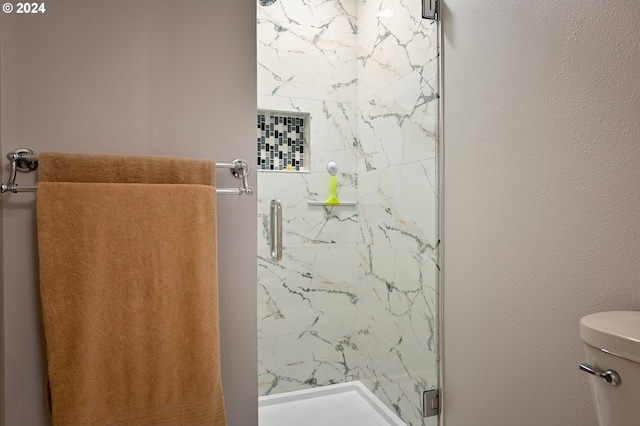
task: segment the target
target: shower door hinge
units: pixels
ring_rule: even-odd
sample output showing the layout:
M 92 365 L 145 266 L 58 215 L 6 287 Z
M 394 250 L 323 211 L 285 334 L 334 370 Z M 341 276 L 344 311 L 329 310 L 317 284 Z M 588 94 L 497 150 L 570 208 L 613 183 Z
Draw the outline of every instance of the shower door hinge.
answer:
M 432 389 L 434 390 L 424 391 L 423 394 L 423 399 L 422 403 L 423 409 L 423 417 L 428 417 L 435 416 L 439 415 L 440 411 L 439 394 L 439 389 Z
M 438 0 L 422 0 L 422 17 L 425 19 L 438 20 Z

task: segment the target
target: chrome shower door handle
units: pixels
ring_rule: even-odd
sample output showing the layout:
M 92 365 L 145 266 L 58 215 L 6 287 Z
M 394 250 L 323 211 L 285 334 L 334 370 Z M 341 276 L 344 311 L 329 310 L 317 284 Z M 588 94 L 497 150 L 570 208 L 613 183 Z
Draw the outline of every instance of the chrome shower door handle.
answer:
M 615 387 L 619 385 L 621 381 L 620 377 L 616 371 L 610 370 L 603 371 L 597 368 L 587 364 L 580 364 L 579 369 L 593 375 L 601 378 L 610 385 Z
M 274 261 L 280 261 L 282 257 L 282 205 L 280 199 L 272 199 L 270 206 L 270 245 L 271 259 Z

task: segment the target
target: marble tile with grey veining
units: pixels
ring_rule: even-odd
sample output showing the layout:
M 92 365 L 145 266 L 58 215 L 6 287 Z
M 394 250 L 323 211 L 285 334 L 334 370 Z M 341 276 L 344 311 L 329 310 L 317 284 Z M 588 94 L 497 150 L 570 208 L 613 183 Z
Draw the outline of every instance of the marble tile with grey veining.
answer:
M 356 38 L 355 17 L 343 7 L 353 1 L 336 2 L 326 1 L 320 4 L 310 1 L 298 1 L 284 0 L 267 7 L 258 7 L 257 35 L 258 47 L 258 94 L 282 97 L 295 97 L 301 94 L 310 99 L 320 99 L 347 102 L 354 102 L 356 93 L 356 61 L 355 54 Z
M 258 106 L 265 110 L 310 112 L 310 173 L 260 172 L 258 179 L 259 258 L 258 263 L 258 317 L 259 387 L 261 394 L 275 393 L 359 379 L 409 425 L 428 425 L 420 414 L 420 392 L 437 385 L 436 353 L 437 277 L 436 179 L 437 41 L 435 25 L 420 19 L 420 2 L 408 0 L 279 0 L 269 7 L 258 7 Z M 283 261 L 272 262 L 269 255 L 269 202 L 276 197 L 283 202 Z M 327 199 L 329 192 L 329 176 L 325 168 L 328 160 L 339 162 L 338 193 L 342 201 L 358 201 L 355 207 L 310 207 L 307 201 Z
M 373 95 L 365 101 L 358 103 L 359 118 L 358 127 L 358 136 L 360 144 L 360 158 L 358 170 L 363 171 L 377 169 L 406 163 L 406 162 L 435 157 L 435 127 L 437 95 L 433 87 L 417 73 L 413 72 Z
M 358 35 L 358 63 L 359 67 L 358 84 L 358 98 L 362 100 L 367 99 L 373 94 L 414 71 L 424 73 L 423 67 L 436 57 L 437 39 L 436 24 L 421 19 L 421 2 L 409 0 L 394 0 L 392 1 L 364 1 L 359 3 L 358 16 L 365 16 L 366 21 L 360 27 Z

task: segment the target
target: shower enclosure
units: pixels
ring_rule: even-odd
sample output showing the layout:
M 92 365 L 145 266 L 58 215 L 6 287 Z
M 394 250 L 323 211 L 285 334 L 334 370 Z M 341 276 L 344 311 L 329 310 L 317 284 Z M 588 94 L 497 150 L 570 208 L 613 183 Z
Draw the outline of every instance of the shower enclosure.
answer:
M 258 176 L 258 308 L 259 394 L 264 395 L 359 380 L 408 425 L 436 425 L 436 417 L 423 418 L 423 392 L 438 388 L 437 289 L 437 202 L 438 22 L 422 19 L 421 0 L 281 0 L 257 2 L 258 72 L 257 160 Z M 272 258 L 271 202 L 276 198 L 282 205 L 282 260 Z M 325 203 L 332 195 L 332 175 L 326 170 L 329 162 L 336 163 L 337 202 Z

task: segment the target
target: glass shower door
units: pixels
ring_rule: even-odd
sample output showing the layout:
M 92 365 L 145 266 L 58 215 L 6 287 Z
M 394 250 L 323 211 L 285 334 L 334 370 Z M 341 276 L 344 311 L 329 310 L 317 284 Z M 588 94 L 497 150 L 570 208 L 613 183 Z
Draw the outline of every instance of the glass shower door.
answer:
M 366 0 L 304 1 L 282 0 L 258 3 L 258 125 L 257 138 L 259 227 L 258 306 L 259 391 L 265 395 L 359 380 L 408 425 L 436 425 L 436 417 L 423 418 L 423 391 L 438 388 L 437 347 L 437 166 L 438 35 L 436 22 L 423 20 L 420 0 Z M 270 200 L 281 200 L 283 221 L 283 257 L 279 262 L 271 258 Z M 332 193 L 332 178 L 326 167 L 329 162 L 337 163 L 337 195 L 341 205 L 324 205 Z

